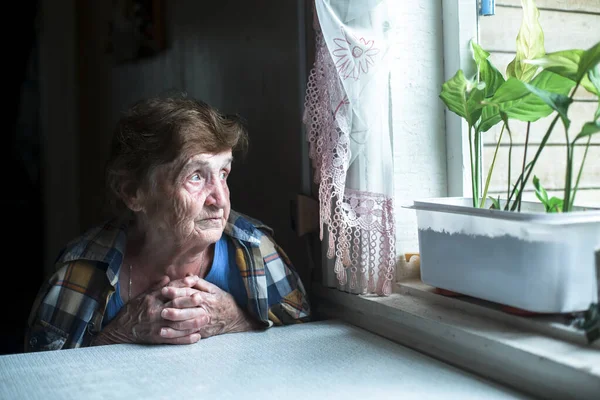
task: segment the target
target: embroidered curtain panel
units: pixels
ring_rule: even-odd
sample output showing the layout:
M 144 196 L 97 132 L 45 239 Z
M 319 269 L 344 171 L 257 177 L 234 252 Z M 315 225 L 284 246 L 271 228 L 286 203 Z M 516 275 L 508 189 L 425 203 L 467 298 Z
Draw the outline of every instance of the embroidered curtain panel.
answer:
M 308 79 L 304 117 L 309 145 L 309 153 L 314 169 L 314 180 L 319 188 L 320 216 L 320 236 L 322 241 L 325 228 L 328 234 L 327 257 L 335 260 L 334 267 L 339 289 L 354 293 L 386 295 L 390 293 L 395 271 L 395 229 L 393 195 L 393 167 L 389 80 L 390 72 L 388 33 L 392 32 L 386 0 L 315 0 L 315 14 L 314 27 L 316 38 L 315 62 Z

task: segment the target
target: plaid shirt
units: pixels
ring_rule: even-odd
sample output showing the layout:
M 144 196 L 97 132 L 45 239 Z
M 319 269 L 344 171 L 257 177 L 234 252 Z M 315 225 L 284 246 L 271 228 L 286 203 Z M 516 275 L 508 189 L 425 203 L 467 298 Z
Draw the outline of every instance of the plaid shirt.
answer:
M 55 266 L 57 270 L 41 288 L 32 308 L 25 340 L 25 352 L 83 347 L 88 346 L 93 336 L 100 331 L 106 306 L 114 293 L 124 255 L 127 224 L 110 221 L 104 225 L 92 229 L 79 238 L 69 243 L 61 253 Z M 240 271 L 248 297 L 248 311 L 266 327 L 308 321 L 310 310 L 304 287 L 286 254 L 272 239 L 272 230 L 260 222 L 232 210 L 223 234 L 230 236 L 235 247 L 235 261 Z

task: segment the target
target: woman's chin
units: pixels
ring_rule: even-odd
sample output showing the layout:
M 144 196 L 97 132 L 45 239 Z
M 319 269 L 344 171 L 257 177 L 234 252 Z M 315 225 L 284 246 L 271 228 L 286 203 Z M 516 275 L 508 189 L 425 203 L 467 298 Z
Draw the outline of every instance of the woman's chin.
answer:
M 212 226 L 203 226 L 201 227 L 197 225 L 195 235 L 199 240 L 209 243 L 213 243 L 217 241 L 221 238 L 224 228 L 222 222 L 219 223 Z
M 224 226 L 224 219 L 222 218 L 209 218 L 211 219 L 206 219 L 200 220 L 196 222 L 196 229 L 203 230 L 209 230 L 218 229 L 223 230 Z

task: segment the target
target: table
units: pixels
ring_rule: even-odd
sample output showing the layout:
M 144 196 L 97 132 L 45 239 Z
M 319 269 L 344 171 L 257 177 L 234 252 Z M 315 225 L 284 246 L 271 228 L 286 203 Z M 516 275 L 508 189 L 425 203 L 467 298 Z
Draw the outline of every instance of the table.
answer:
M 527 397 L 453 367 L 352 325 L 336 320 L 328 320 L 297 325 L 272 328 L 266 331 L 230 334 L 204 339 L 193 345 L 117 345 L 0 356 L 0 399 L 287 399 L 479 399 L 523 399 Z

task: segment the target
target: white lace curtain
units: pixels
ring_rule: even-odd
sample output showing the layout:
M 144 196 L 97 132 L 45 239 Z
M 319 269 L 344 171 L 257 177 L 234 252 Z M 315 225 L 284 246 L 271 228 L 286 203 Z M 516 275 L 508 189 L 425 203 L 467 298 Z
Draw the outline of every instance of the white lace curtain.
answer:
M 316 37 L 315 63 L 308 80 L 304 117 L 315 180 L 319 188 L 321 241 L 326 228 L 328 234 L 327 257 L 335 260 L 334 267 L 339 289 L 354 293 L 386 295 L 390 293 L 395 271 L 395 230 L 393 196 L 393 168 L 389 80 L 389 38 L 391 27 L 386 0 L 315 0 L 315 14 L 314 29 Z

